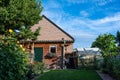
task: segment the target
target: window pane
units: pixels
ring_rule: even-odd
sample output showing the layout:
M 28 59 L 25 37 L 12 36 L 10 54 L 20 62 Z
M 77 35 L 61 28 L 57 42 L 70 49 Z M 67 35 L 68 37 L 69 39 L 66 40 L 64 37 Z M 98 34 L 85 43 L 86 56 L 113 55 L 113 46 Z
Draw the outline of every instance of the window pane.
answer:
M 55 46 L 51 46 L 50 49 L 51 54 L 52 53 L 56 53 L 56 47 Z

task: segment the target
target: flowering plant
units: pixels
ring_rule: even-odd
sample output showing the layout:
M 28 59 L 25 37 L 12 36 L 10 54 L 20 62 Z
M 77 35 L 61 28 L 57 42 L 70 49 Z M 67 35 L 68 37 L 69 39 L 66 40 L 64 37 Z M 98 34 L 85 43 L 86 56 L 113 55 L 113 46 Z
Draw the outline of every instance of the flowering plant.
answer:
M 14 33 L 16 33 L 11 29 L 9 29 L 9 31 L 8 29 L 4 35 L 0 35 L 0 60 L 1 58 L 0 63 L 1 67 L 0 68 L 0 75 L 1 73 L 0 78 L 2 80 L 10 80 L 8 79 L 14 80 L 18 79 L 19 80 L 24 80 L 25 78 L 25 76 L 27 68 L 26 66 L 28 62 L 28 53 L 23 47 L 23 46 L 18 43 L 20 41 L 16 41 L 18 40 L 14 37 Z M 11 67 L 12 65 L 12 69 Z M 17 75 L 16 73 L 17 71 Z

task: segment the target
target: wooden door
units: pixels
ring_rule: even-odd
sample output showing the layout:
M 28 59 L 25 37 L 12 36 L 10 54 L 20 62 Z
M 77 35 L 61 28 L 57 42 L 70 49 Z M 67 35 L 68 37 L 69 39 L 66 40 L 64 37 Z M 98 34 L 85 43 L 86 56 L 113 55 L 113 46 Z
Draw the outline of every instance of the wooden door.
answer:
M 36 47 L 35 49 L 34 47 L 35 56 L 34 57 L 34 61 L 41 62 L 42 62 L 43 56 L 43 48 L 41 47 Z

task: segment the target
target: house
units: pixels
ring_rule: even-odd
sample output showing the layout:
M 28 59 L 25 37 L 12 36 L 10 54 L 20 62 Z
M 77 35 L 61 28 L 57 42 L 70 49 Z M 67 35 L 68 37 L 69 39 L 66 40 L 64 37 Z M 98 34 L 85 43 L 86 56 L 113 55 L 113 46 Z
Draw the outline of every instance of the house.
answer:
M 49 69 L 54 69 L 58 68 L 57 69 L 62 67 L 62 59 L 63 57 L 61 56 L 65 56 L 67 54 L 71 54 L 73 49 L 74 38 L 63 30 L 53 22 L 45 16 L 43 14 L 42 18 L 43 19 L 39 21 L 38 24 L 33 25 L 31 28 L 31 29 L 33 32 L 40 27 L 40 35 L 36 38 L 38 39 L 34 41 L 30 41 L 26 42 L 25 46 L 29 48 L 30 45 L 32 45 L 31 50 L 32 48 L 31 52 L 30 57 L 31 62 L 34 61 L 39 61 L 45 63 Z M 65 55 L 62 55 L 63 54 Z

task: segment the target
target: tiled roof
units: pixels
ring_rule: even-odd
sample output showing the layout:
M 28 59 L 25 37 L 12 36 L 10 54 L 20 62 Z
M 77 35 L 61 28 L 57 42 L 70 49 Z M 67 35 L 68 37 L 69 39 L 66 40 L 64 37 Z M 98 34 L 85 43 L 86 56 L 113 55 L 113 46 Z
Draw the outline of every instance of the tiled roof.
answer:
M 43 14 L 42 20 L 40 20 L 38 24 L 35 24 L 35 25 L 31 27 L 31 30 L 34 32 L 39 26 L 40 28 L 40 34 L 37 38 L 37 41 L 42 42 L 62 42 L 62 38 L 64 38 L 64 40 L 66 40 L 68 42 L 74 42 L 74 38 L 67 33 L 58 26 L 45 16 Z

